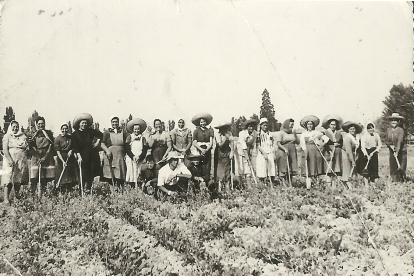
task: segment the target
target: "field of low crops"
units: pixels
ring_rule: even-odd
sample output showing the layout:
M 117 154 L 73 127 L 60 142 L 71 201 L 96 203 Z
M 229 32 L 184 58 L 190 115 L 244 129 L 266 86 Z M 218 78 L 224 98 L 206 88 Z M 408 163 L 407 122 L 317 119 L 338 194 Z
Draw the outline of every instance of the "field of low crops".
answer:
M 410 148 L 408 177 L 412 180 L 404 183 L 391 183 L 388 176 L 387 156 L 385 152 L 380 157 L 380 171 L 381 179 L 366 190 L 361 181 L 357 181 L 351 191 L 340 186 L 334 190 L 321 184 L 309 191 L 304 188 L 304 178 L 295 178 L 293 187 L 277 186 L 273 188 L 260 185 L 248 191 L 232 190 L 212 199 L 206 194 L 192 194 L 162 203 L 139 191 L 126 189 L 122 192 L 112 192 L 106 183 L 95 183 L 93 195 L 82 198 L 78 196 L 53 196 L 49 194 L 40 202 L 24 190 L 22 200 L 12 200 L 12 207 L 0 203 L 0 275 L 414 275 L 414 192 L 413 149 Z

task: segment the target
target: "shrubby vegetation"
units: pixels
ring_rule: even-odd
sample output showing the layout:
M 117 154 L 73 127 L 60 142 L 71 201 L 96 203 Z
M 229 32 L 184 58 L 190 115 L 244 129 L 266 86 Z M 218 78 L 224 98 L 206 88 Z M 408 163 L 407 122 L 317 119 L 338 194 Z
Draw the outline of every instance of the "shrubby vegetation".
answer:
M 1 227 L 0 236 L 0 275 L 140 275 L 288 275 L 396 275 L 409 275 L 414 273 L 414 231 L 413 182 L 393 184 L 388 178 L 382 179 L 367 191 L 363 188 L 363 183 L 358 183 L 352 191 L 339 186 L 336 190 L 321 185 L 308 192 L 304 187 L 303 179 L 297 178 L 293 188 L 258 186 L 249 191 L 232 190 L 212 200 L 205 194 L 195 194 L 191 191 L 188 195 L 162 202 L 137 190 L 126 189 L 122 192 L 112 192 L 107 183 L 96 183 L 93 194 L 82 199 L 78 195 L 54 196 L 50 194 L 40 203 L 24 191 L 22 200 L 14 200 L 10 208 L 1 203 L 0 212 Z M 381 166 L 382 175 L 386 175 L 387 167 Z M 413 180 L 413 170 L 407 172 Z

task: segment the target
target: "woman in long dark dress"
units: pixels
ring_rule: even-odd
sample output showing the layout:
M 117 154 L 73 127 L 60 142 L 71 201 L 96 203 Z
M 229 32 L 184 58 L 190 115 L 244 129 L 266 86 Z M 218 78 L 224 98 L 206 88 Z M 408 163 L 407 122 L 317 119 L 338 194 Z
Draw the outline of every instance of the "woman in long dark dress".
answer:
M 393 114 L 387 118 L 390 122 L 390 126 L 387 131 L 386 136 L 385 142 L 389 149 L 390 174 L 393 181 L 402 181 L 406 178 L 407 156 L 407 146 L 405 134 L 404 130 L 402 127 L 402 122 L 405 118 L 397 113 L 393 113 Z M 397 159 L 399 163 L 400 166 L 398 166 Z
M 226 123 L 228 124 L 224 124 L 214 127 L 219 130 L 219 134 L 216 138 L 216 143 L 217 163 L 216 170 L 217 180 L 219 184 L 219 192 L 222 187 L 228 188 L 228 183 L 230 182 L 231 170 L 231 163 L 234 155 L 233 150 L 233 138 L 232 134 L 229 129 L 231 123 Z
M 77 163 L 73 153 L 72 137 L 69 133 L 69 126 L 67 123 L 63 123 L 60 128 L 62 133 L 55 139 L 54 144 L 54 148 L 56 152 L 57 156 L 57 162 L 55 168 L 55 183 L 58 187 L 62 193 L 64 193 L 71 190 L 77 181 L 76 177 L 76 173 Z
M 73 127 L 75 131 L 72 135 L 72 143 L 74 152 L 77 157 L 78 164 L 82 169 L 82 181 L 86 192 L 90 191 L 92 184 L 94 176 L 94 171 L 96 159 L 94 156 L 95 153 L 93 149 L 99 145 L 97 145 L 102 139 L 102 133 L 89 127 L 93 124 L 93 119 L 91 115 L 86 113 L 83 113 L 77 116 L 76 116 L 73 122 Z M 109 151 L 103 143 L 101 143 L 101 147 L 106 151 Z
M 54 151 L 54 140 L 53 133 L 49 130 L 45 130 L 45 120 L 43 117 L 39 117 L 35 120 L 35 124 L 37 131 L 33 135 L 30 140 L 30 146 L 32 150 L 31 169 L 30 173 L 31 175 L 31 192 L 34 194 L 36 190 L 39 179 L 39 167 L 41 168 L 40 175 L 40 188 L 38 191 L 39 198 L 46 190 L 47 182 L 51 182 L 55 176 L 55 163 L 53 155 Z

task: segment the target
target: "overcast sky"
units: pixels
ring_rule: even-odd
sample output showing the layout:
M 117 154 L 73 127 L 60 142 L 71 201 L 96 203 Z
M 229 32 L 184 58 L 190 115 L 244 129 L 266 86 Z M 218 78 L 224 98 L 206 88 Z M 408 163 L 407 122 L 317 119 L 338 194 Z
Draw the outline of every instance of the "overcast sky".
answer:
M 254 113 L 259 114 L 262 91 L 267 87 L 279 121 L 291 117 L 298 121 L 305 115 L 312 114 L 322 118 L 329 113 L 338 113 L 345 120 L 357 120 L 363 123 L 381 116 L 382 102 L 393 84 L 412 84 L 413 36 L 411 7 L 405 2 L 353 2 L 199 1 L 184 0 L 166 1 L 61 0 L 9 0 L 3 5 L 2 12 L 0 59 L 0 116 L 4 115 L 6 106 L 12 106 L 16 113 L 16 119 L 27 127 L 27 119 L 34 109 L 46 118 L 48 128 L 57 131 L 61 122 L 72 120 L 79 113 L 88 112 L 104 127 L 109 127 L 111 117 L 115 115 L 125 119 L 130 113 L 149 122 L 158 117 L 165 120 L 183 117 L 188 120 L 199 111 L 209 111 L 214 118 L 212 125 L 243 115 L 249 117 Z

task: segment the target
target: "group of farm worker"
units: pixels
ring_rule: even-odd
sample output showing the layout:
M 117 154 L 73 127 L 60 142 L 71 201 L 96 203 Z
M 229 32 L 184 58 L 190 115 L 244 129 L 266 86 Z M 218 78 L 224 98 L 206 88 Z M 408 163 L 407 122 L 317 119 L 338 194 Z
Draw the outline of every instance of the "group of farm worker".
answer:
M 333 185 L 338 181 L 347 183 L 354 174 L 363 175 L 366 184 L 379 178 L 378 171 L 378 153 L 383 145 L 373 123 L 368 123 L 363 132 L 363 126 L 353 121 L 344 122 L 338 115 L 327 115 L 322 122 L 322 128 L 315 129 L 321 121 L 315 116 L 310 115 L 303 118 L 299 124 L 305 129 L 300 135 L 295 132 L 293 119 L 287 119 L 279 132 L 269 132 L 267 118 L 249 119 L 243 123 L 238 137 L 233 137 L 228 123 L 217 125 L 218 135 L 209 126 L 214 118 L 208 113 L 200 113 L 194 116 L 191 121 L 197 127 L 193 132 L 186 128 L 184 119 L 177 120 L 177 127 L 169 131 L 163 130 L 161 120 L 155 119 L 151 128 L 143 119 L 135 118 L 128 122 L 125 129 L 120 127 L 119 117 L 111 117 L 111 127 L 103 132 L 93 128 L 93 117 L 87 113 L 81 113 L 73 119 L 73 133 L 69 134 L 69 126 L 66 122 L 60 126 L 61 134 L 55 138 L 50 130 L 46 130 L 46 121 L 42 116 L 35 120 L 36 132 L 29 136 L 22 133 L 18 121 L 12 121 L 3 140 L 3 157 L 2 182 L 4 189 L 4 202 L 8 203 L 10 192 L 14 187 L 16 198 L 19 198 L 20 185 L 30 184 L 33 195 L 37 190 L 39 197 L 45 192 L 47 183 L 52 181 L 64 193 L 80 183 L 82 193 L 90 192 L 94 178 L 97 176 L 113 185 L 121 186 L 127 183 L 145 189 L 154 188 L 159 194 L 170 195 L 187 189 L 189 183 L 193 183 L 196 191 L 204 187 L 213 192 L 233 185 L 232 170 L 240 186 L 250 188 L 253 180 L 273 185 L 278 175 L 283 185 L 290 183 L 293 176 L 298 175 L 297 144 L 304 150 L 307 188 L 322 180 Z M 396 112 L 388 117 L 390 124 L 385 140 L 389 150 L 390 174 L 394 182 L 404 180 L 407 161 L 407 148 L 404 131 L 400 123 L 405 119 Z M 212 150 L 214 148 L 213 170 L 211 170 Z

